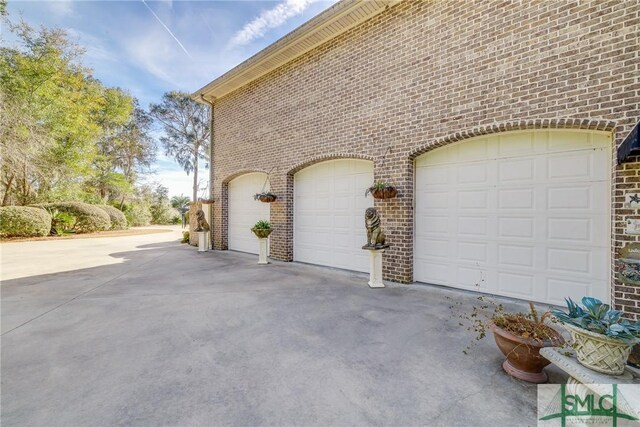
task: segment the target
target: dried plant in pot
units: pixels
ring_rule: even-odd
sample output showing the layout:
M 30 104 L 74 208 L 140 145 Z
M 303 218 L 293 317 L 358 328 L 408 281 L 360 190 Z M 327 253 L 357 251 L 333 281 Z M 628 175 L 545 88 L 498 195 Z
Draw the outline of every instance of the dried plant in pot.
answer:
M 376 199 L 388 199 L 395 198 L 397 194 L 397 188 L 389 183 L 382 181 L 377 181 L 364 192 L 366 197 L 369 193 Z
M 531 383 L 544 383 L 549 379 L 543 369 L 551 363 L 539 353 L 541 348 L 564 346 L 564 340 L 558 331 L 545 323 L 548 318 L 551 322 L 550 311 L 539 316 L 533 303 L 529 303 L 530 311 L 526 313 L 506 313 L 502 305 L 486 297 L 482 296 L 477 299 L 482 303 L 478 306 L 473 306 L 470 313 L 458 316 L 465 321 L 459 325 L 468 325 L 467 329 L 476 333 L 476 341 L 485 338 L 487 329 L 492 330 L 497 346 L 506 358 L 502 365 L 505 372 L 514 377 Z M 468 353 L 471 345 L 463 352 Z
M 272 230 L 272 228 L 270 222 L 265 220 L 259 220 L 254 226 L 251 230 L 258 238 L 266 238 L 271 234 Z
M 561 310 L 553 310 L 553 314 L 569 331 L 573 339 L 572 346 L 575 350 L 578 361 L 584 366 L 595 371 L 610 375 L 619 375 L 623 373 L 632 347 L 640 341 L 640 322 L 633 323 L 626 319 L 622 319 L 622 312 L 611 308 L 610 306 L 595 298 L 589 297 L 583 297 L 582 302 L 585 307 L 581 307 L 570 298 L 565 298 L 568 312 Z

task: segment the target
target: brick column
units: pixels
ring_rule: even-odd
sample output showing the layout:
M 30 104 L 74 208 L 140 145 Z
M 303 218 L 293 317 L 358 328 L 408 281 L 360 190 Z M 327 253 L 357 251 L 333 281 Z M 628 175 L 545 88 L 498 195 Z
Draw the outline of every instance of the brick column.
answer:
M 270 174 L 270 191 L 278 196 L 275 202 L 270 203 L 270 221 L 273 227 L 273 231 L 270 236 L 270 257 L 277 260 L 286 261 L 292 261 L 292 256 L 293 252 L 292 243 L 293 229 L 292 231 L 293 217 L 293 187 L 292 178 L 283 172 L 277 171 Z

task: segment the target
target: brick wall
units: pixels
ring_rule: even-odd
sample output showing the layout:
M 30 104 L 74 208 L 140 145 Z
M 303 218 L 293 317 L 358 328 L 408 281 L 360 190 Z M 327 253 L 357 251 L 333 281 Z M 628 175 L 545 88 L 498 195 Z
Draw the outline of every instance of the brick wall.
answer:
M 377 203 L 392 248 L 385 254 L 384 277 L 406 283 L 412 281 L 413 158 L 433 148 L 480 134 L 520 129 L 549 128 L 587 128 L 612 131 L 613 151 L 640 117 L 640 1 L 415 1 L 407 0 L 259 79 L 215 101 L 213 158 L 214 248 L 226 249 L 226 202 L 228 181 L 242 172 L 273 170 L 270 189 L 280 197 L 271 206 L 271 220 L 275 227 L 271 242 L 271 257 L 283 260 L 292 260 L 293 172 L 314 162 L 333 158 L 354 157 L 373 159 L 375 178 L 394 182 L 400 190 L 397 199 Z M 638 238 L 623 235 L 623 221 L 639 213 L 621 208 L 622 192 L 640 188 L 639 165 L 611 166 L 614 199 L 612 249 L 615 253 L 623 243 Z M 616 305 L 631 313 L 640 312 L 640 288 L 617 288 L 613 295 Z

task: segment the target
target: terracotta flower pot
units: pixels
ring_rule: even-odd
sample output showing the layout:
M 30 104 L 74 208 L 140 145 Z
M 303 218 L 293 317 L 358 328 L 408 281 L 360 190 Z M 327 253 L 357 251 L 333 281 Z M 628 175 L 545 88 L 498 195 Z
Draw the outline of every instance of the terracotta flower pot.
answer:
M 392 186 L 388 186 L 383 188 L 378 189 L 374 188 L 371 188 L 370 191 L 372 195 L 375 199 L 388 199 L 395 198 L 397 194 L 397 189 Z
M 491 328 L 497 345 L 506 358 L 502 366 L 505 371 L 510 375 L 514 377 L 528 382 L 537 383 L 545 383 L 548 379 L 548 375 L 542 369 L 551 363 L 539 353 L 540 349 L 546 347 L 556 347 L 564 345 L 564 340 L 560 334 L 553 330 L 554 336 L 547 340 L 542 341 L 531 338 L 526 338 L 515 335 L 493 324 L 492 323 Z
M 272 230 L 273 229 L 260 229 L 252 228 L 251 231 L 259 238 L 266 238 L 271 234 Z

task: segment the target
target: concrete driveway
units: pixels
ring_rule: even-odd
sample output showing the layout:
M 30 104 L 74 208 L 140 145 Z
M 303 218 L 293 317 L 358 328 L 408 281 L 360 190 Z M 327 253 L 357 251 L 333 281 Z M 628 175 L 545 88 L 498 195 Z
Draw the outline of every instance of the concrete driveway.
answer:
M 502 357 L 489 336 L 468 356 L 461 351 L 472 339 L 451 315 L 447 296 L 472 304 L 476 295 L 427 286 L 390 285 L 383 289 L 368 289 L 365 275 L 291 263 L 257 266 L 257 256 L 230 252 L 198 253 L 194 247 L 178 244 L 178 231 L 154 235 L 2 244 L 2 270 L 17 277 L 2 277 L 2 426 L 163 425 L 377 425 L 508 426 L 536 424 L 536 386 L 510 378 L 500 368 Z M 565 380 L 557 370 L 548 369 L 553 383 Z M 64 259 L 59 272 L 54 272 L 57 260 Z M 17 274 L 30 268 L 34 274 Z M 29 253 L 38 253 L 36 264 Z

